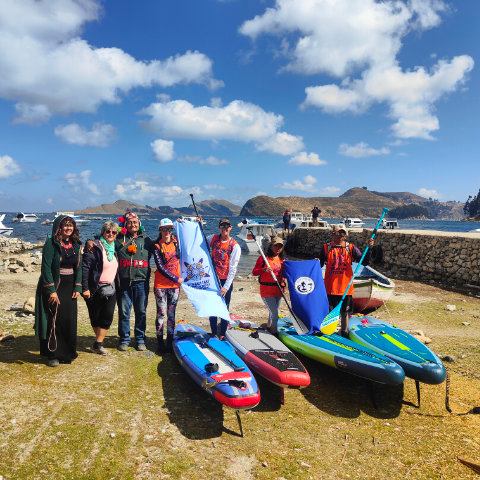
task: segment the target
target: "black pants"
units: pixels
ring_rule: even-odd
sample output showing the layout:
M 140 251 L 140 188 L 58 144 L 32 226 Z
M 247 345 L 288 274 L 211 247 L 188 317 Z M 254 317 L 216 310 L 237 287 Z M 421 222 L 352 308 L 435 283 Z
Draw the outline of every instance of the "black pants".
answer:
M 116 301 L 116 296 L 115 294 L 108 297 L 103 297 L 97 292 L 90 298 L 86 301 L 91 325 L 93 328 L 97 327 L 105 329 L 109 329 L 113 321 L 113 319 Z
M 341 324 L 341 331 L 346 333 L 348 330 L 348 320 L 353 310 L 353 300 L 352 295 L 347 295 L 344 300 L 342 304 L 340 312 Z M 327 295 L 328 297 L 330 311 L 331 310 L 336 307 L 340 301 L 342 297 L 341 295 Z
M 212 334 L 217 336 L 218 328 L 217 324 L 218 320 L 217 317 L 209 317 L 209 320 Z M 219 336 L 221 337 L 225 336 L 228 325 L 228 321 L 224 319 L 221 319 L 220 326 L 220 331 Z M 232 293 L 233 289 L 233 281 L 229 289 L 226 293 L 224 297 L 227 308 L 229 308 Z M 221 286 L 225 284 L 226 280 L 220 280 Z

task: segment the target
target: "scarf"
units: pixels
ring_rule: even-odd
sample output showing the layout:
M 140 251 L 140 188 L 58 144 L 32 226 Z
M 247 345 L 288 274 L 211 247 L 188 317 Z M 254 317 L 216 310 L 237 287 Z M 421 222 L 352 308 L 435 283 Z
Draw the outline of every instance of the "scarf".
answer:
M 100 239 L 100 240 L 106 252 L 107 256 L 107 260 L 110 262 L 113 260 L 115 252 L 115 243 L 114 241 L 110 243 L 106 241 L 103 235 Z

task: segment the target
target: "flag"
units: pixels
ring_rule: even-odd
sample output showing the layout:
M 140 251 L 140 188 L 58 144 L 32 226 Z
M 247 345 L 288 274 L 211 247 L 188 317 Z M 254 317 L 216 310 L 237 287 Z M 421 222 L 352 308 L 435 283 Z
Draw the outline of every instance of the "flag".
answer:
M 198 222 L 186 221 L 174 223 L 180 251 L 181 275 L 183 279 L 182 288 L 195 309 L 198 316 L 203 317 L 216 316 L 230 321 L 229 313 L 223 297 L 220 294 L 220 287 L 214 269 L 207 244 L 203 236 Z
M 319 260 L 307 260 L 303 261 L 284 261 L 284 275 L 287 280 L 290 296 L 293 311 L 309 330 L 309 334 L 320 331 L 320 324 L 329 311 L 329 306 L 321 269 Z

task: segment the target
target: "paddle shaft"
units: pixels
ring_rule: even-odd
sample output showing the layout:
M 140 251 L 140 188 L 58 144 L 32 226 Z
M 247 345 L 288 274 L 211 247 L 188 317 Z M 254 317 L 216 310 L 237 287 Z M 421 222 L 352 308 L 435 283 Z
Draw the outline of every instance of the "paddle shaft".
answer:
M 366 246 L 363 251 L 362 255 L 356 267 L 352 277 L 345 290 L 340 301 L 342 303 L 346 296 L 358 272 L 367 253 L 369 249 L 368 242 L 371 239 L 375 239 L 377 234 L 378 229 L 381 225 L 384 218 L 388 211 L 388 208 L 384 208 L 380 217 L 375 226 Z
M 199 223 L 200 229 L 202 233 L 202 235 L 206 243 L 208 252 L 213 266 L 214 275 L 217 282 L 217 285 L 220 293 L 221 287 L 221 283 L 216 270 L 215 267 L 209 243 L 203 228 L 202 222 L 201 220 L 197 223 Z M 190 195 L 195 212 L 198 218 L 200 218 L 194 199 L 193 194 L 190 194 Z M 222 298 L 224 298 L 223 295 Z
M 268 267 L 271 275 L 277 285 L 286 304 L 291 314 L 299 326 L 304 332 L 308 332 L 308 330 L 303 323 L 296 316 L 291 307 L 275 274 L 269 263 L 257 238 L 253 233 L 252 230 L 247 227 L 247 228 L 253 237 L 259 249 L 261 255 L 265 263 Z

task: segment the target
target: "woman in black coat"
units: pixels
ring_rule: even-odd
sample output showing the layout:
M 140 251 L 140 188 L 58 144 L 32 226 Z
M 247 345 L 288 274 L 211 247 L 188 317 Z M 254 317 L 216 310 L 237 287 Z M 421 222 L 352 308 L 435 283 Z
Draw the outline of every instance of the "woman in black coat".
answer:
M 84 251 L 82 262 L 82 294 L 86 302 L 92 327 L 95 333 L 96 339 L 92 347 L 93 352 L 104 356 L 108 353 L 103 346 L 104 339 L 112 323 L 116 300 L 118 260 L 115 251 L 115 241 L 118 231 L 118 224 L 108 221 L 103 224 L 100 237 L 94 241 L 90 249 Z

